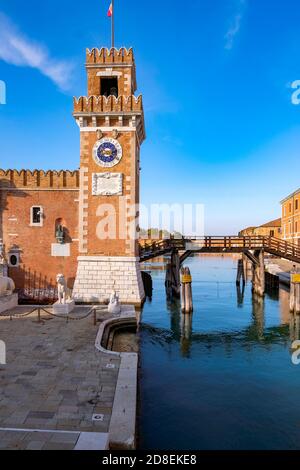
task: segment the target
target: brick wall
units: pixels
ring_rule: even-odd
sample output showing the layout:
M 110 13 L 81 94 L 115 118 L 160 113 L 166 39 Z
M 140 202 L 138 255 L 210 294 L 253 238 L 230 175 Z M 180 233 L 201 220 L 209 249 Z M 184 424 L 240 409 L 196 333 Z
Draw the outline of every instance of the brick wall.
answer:
M 64 273 L 68 281 L 69 287 L 72 287 L 76 273 L 78 250 L 78 218 L 79 176 L 78 172 L 36 172 L 24 171 L 19 172 L 12 170 L 6 171 L 0 170 L 0 235 L 5 245 L 6 254 L 12 250 L 20 253 L 20 267 L 9 267 L 9 275 L 15 280 L 17 289 L 22 289 L 29 283 L 36 286 L 56 285 L 56 275 L 60 272 Z M 58 218 L 63 219 L 66 230 L 66 242 L 70 242 L 70 256 L 62 257 L 51 257 L 51 249 L 52 243 L 56 243 L 55 234 L 55 223 Z M 30 215 L 32 206 L 41 206 L 43 210 L 42 226 L 31 226 L 31 220 Z

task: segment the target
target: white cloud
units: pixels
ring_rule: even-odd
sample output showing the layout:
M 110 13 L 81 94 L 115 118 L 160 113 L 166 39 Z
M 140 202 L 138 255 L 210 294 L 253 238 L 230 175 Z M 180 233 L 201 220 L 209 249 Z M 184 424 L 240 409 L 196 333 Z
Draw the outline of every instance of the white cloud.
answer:
M 50 55 L 46 47 L 24 36 L 17 28 L 5 15 L 0 12 L 0 59 L 10 64 L 17 66 L 30 67 L 38 70 L 45 76 L 52 80 L 61 90 L 67 90 L 70 85 L 70 78 L 73 66 L 70 62 L 53 59 Z
M 234 42 L 235 39 L 240 30 L 242 21 L 244 15 L 246 4 L 246 0 L 238 0 L 237 3 L 237 9 L 235 14 L 232 20 L 229 28 L 225 36 L 226 43 L 225 44 L 225 49 L 230 50 L 233 48 Z

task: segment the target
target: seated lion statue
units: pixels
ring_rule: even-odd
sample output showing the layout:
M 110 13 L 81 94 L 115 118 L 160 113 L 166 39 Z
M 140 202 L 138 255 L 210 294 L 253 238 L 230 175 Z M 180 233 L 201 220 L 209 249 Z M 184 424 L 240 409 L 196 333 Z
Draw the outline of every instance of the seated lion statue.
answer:
M 0 279 L 0 297 L 3 296 L 7 296 L 13 294 L 13 293 L 15 289 L 15 285 L 14 281 L 10 278 L 5 276 L 1 276 Z

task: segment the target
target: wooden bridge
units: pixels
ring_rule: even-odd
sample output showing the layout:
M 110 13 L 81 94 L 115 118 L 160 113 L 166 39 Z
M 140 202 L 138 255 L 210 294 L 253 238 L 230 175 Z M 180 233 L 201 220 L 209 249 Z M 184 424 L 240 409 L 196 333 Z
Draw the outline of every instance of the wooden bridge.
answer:
M 208 236 L 204 237 L 186 237 L 178 239 L 168 239 L 155 241 L 140 248 L 140 255 L 141 263 L 163 255 L 172 253 L 173 249 L 184 253 L 180 257 L 181 263 L 193 253 L 246 253 L 253 250 L 263 250 L 268 253 L 278 257 L 286 259 L 296 263 L 300 263 L 300 246 L 272 237 L 256 236 L 247 236 L 243 237 L 233 236 Z
M 277 257 L 286 259 L 295 263 L 300 263 L 300 246 L 273 237 L 255 236 L 247 236 L 243 237 L 235 236 L 207 236 L 203 237 L 185 237 L 178 239 L 174 238 L 156 241 L 140 247 L 140 261 L 144 262 L 167 254 L 171 254 L 171 259 L 167 266 L 166 282 L 166 286 L 170 288 L 176 296 L 180 294 L 180 269 L 184 261 L 194 253 L 240 253 L 247 257 L 252 263 L 253 269 L 253 290 L 259 295 L 264 295 L 265 289 L 264 253 L 268 253 Z

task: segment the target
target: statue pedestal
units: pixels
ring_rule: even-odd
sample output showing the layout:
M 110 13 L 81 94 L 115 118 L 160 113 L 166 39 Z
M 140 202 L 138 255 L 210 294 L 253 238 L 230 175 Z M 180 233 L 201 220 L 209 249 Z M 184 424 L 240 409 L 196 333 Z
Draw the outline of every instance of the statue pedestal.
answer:
M 0 313 L 2 313 L 13 309 L 18 306 L 18 294 L 10 294 L 12 295 L 8 295 L 0 297 Z
M 58 302 L 56 302 L 53 306 L 53 313 L 56 315 L 67 315 L 71 313 L 74 310 L 75 306 L 75 301 L 71 299 L 69 300 L 67 300 L 65 304 L 61 304 Z

